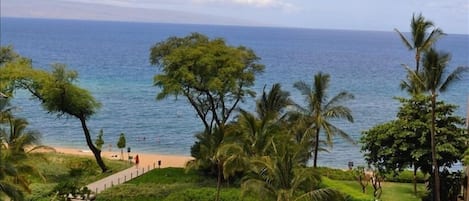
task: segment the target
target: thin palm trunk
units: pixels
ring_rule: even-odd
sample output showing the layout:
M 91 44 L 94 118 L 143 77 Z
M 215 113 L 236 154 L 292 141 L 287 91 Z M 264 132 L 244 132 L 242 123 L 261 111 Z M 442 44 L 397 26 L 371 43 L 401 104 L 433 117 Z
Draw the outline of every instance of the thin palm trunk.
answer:
M 419 48 L 416 48 L 416 53 L 415 57 L 416 63 L 416 71 L 414 72 L 418 73 L 419 72 L 420 62 L 420 53 L 421 55 Z
M 314 160 L 313 167 L 316 168 L 317 166 L 317 160 L 319 148 L 319 136 L 320 130 L 319 126 L 316 130 L 315 142 L 314 153 Z
M 107 171 L 108 169 L 104 163 L 102 158 L 101 155 L 101 150 L 98 149 L 93 143 L 88 129 L 86 123 L 86 119 L 83 117 L 79 117 L 86 140 L 86 142 L 88 146 L 92 152 L 97 162 L 103 173 Z
M 432 114 L 431 131 L 431 143 L 432 161 L 433 165 L 434 181 L 434 200 L 436 201 L 440 201 L 440 183 L 439 172 L 439 168 L 436 156 L 436 146 L 435 139 L 436 129 L 435 127 L 436 121 L 435 112 L 436 114 L 435 108 L 436 110 L 436 95 L 433 91 L 431 98 L 432 110 L 431 116 Z

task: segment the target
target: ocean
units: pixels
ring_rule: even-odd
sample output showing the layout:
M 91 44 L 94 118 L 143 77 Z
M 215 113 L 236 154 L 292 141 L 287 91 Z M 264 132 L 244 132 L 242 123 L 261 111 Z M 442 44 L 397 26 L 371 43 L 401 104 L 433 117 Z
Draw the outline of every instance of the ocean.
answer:
M 281 28 L 145 23 L 6 18 L 2 17 L 0 21 L 0 45 L 13 45 L 17 52 L 26 57 L 31 58 L 35 67 L 47 69 L 54 63 L 62 63 L 79 72 L 79 85 L 92 92 L 96 99 L 102 103 L 102 109 L 88 121 L 91 132 L 96 135 L 100 129 L 104 130 L 105 148 L 115 150 L 119 134 L 126 133 L 127 144 L 134 153 L 142 152 L 183 155 L 190 155 L 190 147 L 195 142 L 194 134 L 204 130 L 194 111 L 183 98 L 156 101 L 155 97 L 160 89 L 153 86 L 153 76 L 158 73 L 158 68 L 149 64 L 149 52 L 152 45 L 171 36 L 185 36 L 193 32 L 200 32 L 212 38 L 219 37 L 226 39 L 227 43 L 234 46 L 242 45 L 253 49 L 266 67 L 264 73 L 256 77 L 255 89 L 260 95 L 265 85 L 268 89 L 273 83 L 281 83 L 283 89 L 288 90 L 295 102 L 304 105 L 304 99 L 297 90 L 293 88 L 293 83 L 302 80 L 312 84 L 313 75 L 320 71 L 331 74 L 330 96 L 334 95 L 341 91 L 345 90 L 355 95 L 355 99 L 345 104 L 351 108 L 355 120 L 353 124 L 340 121 L 335 123 L 356 140 L 360 138 L 362 131 L 369 129 L 375 125 L 394 119 L 399 105 L 394 97 L 408 95 L 399 89 L 399 82 L 406 77 L 402 64 L 414 65 L 414 53 L 406 49 L 397 34 L 389 27 L 390 32 Z M 30 123 L 29 128 L 41 132 L 43 136 L 43 144 L 87 149 L 80 123 L 77 119 L 64 117 L 60 118 L 43 110 L 39 102 L 34 100 L 25 91 L 19 91 L 12 102 L 18 116 L 27 118 Z M 337 137 L 330 151 L 319 153 L 318 165 L 345 168 L 350 160 L 360 165 L 364 163 L 359 145 L 350 144 Z M 452 60 L 449 65 L 452 70 L 458 66 L 469 66 L 469 35 L 461 35 L 449 34 L 437 43 L 437 49 L 452 53 Z M 466 107 L 469 90 L 469 74 L 440 97 L 443 101 L 460 106 L 457 115 L 466 116 Z M 240 107 L 250 110 L 254 109 L 254 99 L 250 99 Z

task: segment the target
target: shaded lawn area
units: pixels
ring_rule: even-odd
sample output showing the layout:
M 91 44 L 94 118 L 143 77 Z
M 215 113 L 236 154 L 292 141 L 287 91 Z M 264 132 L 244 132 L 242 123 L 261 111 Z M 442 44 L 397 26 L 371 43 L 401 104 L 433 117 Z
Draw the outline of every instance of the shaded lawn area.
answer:
M 380 200 L 387 201 L 420 201 L 422 196 L 425 194 L 426 190 L 424 184 L 417 184 L 418 193 L 416 197 L 413 192 L 413 184 L 408 183 L 382 182 L 382 194 Z M 351 196 L 356 200 L 364 201 L 373 200 L 373 192 L 374 190 L 371 184 L 367 185 L 366 194 L 362 193 L 360 184 L 356 181 L 352 181 L 332 180 L 323 176 L 322 180 L 325 185 L 330 188 L 336 189 Z

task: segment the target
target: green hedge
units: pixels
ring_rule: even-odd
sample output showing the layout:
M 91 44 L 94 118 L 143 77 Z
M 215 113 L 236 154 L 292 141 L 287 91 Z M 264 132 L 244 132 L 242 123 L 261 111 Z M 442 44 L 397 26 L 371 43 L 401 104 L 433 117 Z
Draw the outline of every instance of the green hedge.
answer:
M 320 173 L 320 175 L 334 180 L 338 180 L 355 181 L 355 178 L 352 172 L 353 171 L 339 169 L 335 169 L 326 167 L 319 167 L 317 168 Z
M 413 183 L 413 171 L 406 170 L 401 172 L 397 175 L 395 175 L 392 173 L 388 174 L 385 176 L 385 180 L 389 182 L 409 183 Z M 427 178 L 422 172 L 418 171 L 417 174 L 417 183 L 424 183 Z

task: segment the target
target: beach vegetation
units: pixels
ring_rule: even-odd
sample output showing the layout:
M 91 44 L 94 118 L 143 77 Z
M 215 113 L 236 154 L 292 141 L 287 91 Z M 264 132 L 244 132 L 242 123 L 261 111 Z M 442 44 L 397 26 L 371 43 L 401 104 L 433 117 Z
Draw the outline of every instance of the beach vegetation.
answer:
M 100 130 L 95 141 L 96 147 L 101 150 L 102 150 L 102 148 L 105 143 L 103 137 L 104 133 L 103 129 L 100 129 Z
M 430 126 L 431 147 L 433 172 L 433 187 L 432 189 L 433 195 L 436 201 L 440 201 L 440 185 L 439 168 L 441 164 L 438 163 L 438 158 L 443 156 L 437 156 L 437 144 L 436 140 L 437 130 L 437 119 L 436 117 L 437 97 L 439 93 L 444 92 L 461 77 L 463 73 L 467 72 L 469 68 L 465 67 L 459 67 L 448 73 L 447 70 L 450 59 L 450 54 L 445 52 L 439 52 L 432 48 L 431 48 L 423 55 L 423 69 L 421 73 L 415 73 L 414 71 L 408 70 L 408 80 L 423 92 L 427 92 L 430 96 L 431 108 L 430 112 L 431 116 Z M 443 146 L 438 149 L 444 148 Z
M 325 188 L 320 188 L 321 179 L 319 173 L 313 169 L 305 167 L 301 161 L 301 154 L 296 154 L 303 151 L 298 146 L 294 146 L 295 142 L 292 137 L 288 135 L 282 136 L 275 136 L 272 145 L 271 153 L 268 156 L 251 158 L 251 171 L 246 174 L 241 185 L 244 194 L 250 194 L 255 196 L 260 200 L 275 200 L 282 201 L 305 200 L 343 200 L 346 198 L 338 191 Z
M 419 95 L 409 99 L 401 98 L 397 98 L 401 103 L 396 120 L 377 125 L 369 130 L 364 131 L 361 139 L 362 147 L 366 161 L 370 165 L 377 168 L 384 173 L 390 173 L 387 177 L 398 174 L 408 168 L 413 168 L 414 191 L 416 191 L 417 174 L 419 169 L 424 173 L 432 173 L 432 158 L 430 146 L 430 125 L 431 117 L 428 113 L 431 108 L 430 97 Z M 438 163 L 442 167 L 449 168 L 461 160 L 466 141 L 469 140 L 464 126 L 464 119 L 453 114 L 457 106 L 438 101 L 436 109 L 437 128 L 438 134 L 436 137 L 438 159 Z
M 209 168 L 204 172 L 211 172 L 217 174 L 218 179 L 222 177 L 221 173 L 222 165 L 221 156 L 216 154 L 223 143 L 226 130 L 226 125 L 231 118 L 239 103 L 244 101 L 246 97 L 252 97 L 256 94 L 252 89 L 256 75 L 263 72 L 264 66 L 257 62 L 261 59 L 251 49 L 241 46 L 236 47 L 228 45 L 224 39 L 219 38 L 211 39 L 199 33 L 193 33 L 184 37 L 172 37 L 157 43 L 151 48 L 150 59 L 151 64 L 156 66 L 161 70 L 154 78 L 154 85 L 162 89 L 157 96 L 158 101 L 171 96 L 177 97 L 182 96 L 189 102 L 204 126 L 204 130 L 196 136 L 197 140 L 191 149 L 191 154 L 195 159 L 190 166 L 198 169 Z
M 346 132 L 335 126 L 331 120 L 339 120 L 343 119 L 353 123 L 353 117 L 350 109 L 342 104 L 345 102 L 354 98 L 353 95 L 345 91 L 341 92 L 329 99 L 328 98 L 328 91 L 330 83 L 330 75 L 320 72 L 315 74 L 311 85 L 303 81 L 295 82 L 294 87 L 298 89 L 305 98 L 306 107 L 297 105 L 297 108 L 300 115 L 299 122 L 306 128 L 305 132 L 312 133 L 314 146 L 313 149 L 313 167 L 317 167 L 317 163 L 321 133 L 324 133 L 326 138 L 326 144 L 332 147 L 333 143 L 333 136 L 338 135 L 350 143 L 354 143 L 354 141 Z
M 19 169 L 20 166 L 29 167 L 23 165 L 24 163 L 20 160 L 24 158 L 19 158 L 16 160 L 8 154 L 4 145 L 5 138 L 6 136 L 4 135 L 6 130 L 4 129 L 2 124 L 6 123 L 5 117 L 11 117 L 10 110 L 6 109 L 8 100 L 6 98 L 2 98 L 2 103 L 0 106 L 0 126 L 1 130 L 0 147 L 0 199 L 4 200 L 4 197 L 8 197 L 8 198 L 21 201 L 24 200 L 24 191 L 29 192 L 30 190 L 28 183 L 24 176 L 26 172 Z
M 54 197 L 58 197 L 74 191 L 77 192 L 83 191 L 83 187 L 93 182 L 111 175 L 116 172 L 121 171 L 130 167 L 129 163 L 116 160 L 112 160 L 104 159 L 106 163 L 111 171 L 103 173 L 98 165 L 94 162 L 94 158 L 90 156 L 78 156 L 54 152 L 47 152 L 41 153 L 37 152 L 32 154 L 24 163 L 33 164 L 43 177 L 36 175 L 29 176 L 30 180 L 30 193 L 25 193 L 25 199 L 27 200 L 46 201 L 53 200 Z
M 121 133 L 119 136 L 118 143 L 117 141 L 117 146 L 121 151 L 121 160 L 124 160 L 124 157 L 123 150 L 126 146 L 126 138 L 124 133 Z
M 1 66 L 6 63 L 16 60 L 20 59 L 22 57 L 17 53 L 15 52 L 13 46 L 0 46 L 0 66 Z
M 53 64 L 51 72 L 40 69 L 33 68 L 30 60 L 21 59 L 18 61 L 7 62 L 0 70 L 1 88 L 5 88 L 8 91 L 12 92 L 17 89 L 24 89 L 29 92 L 35 99 L 39 100 L 43 108 L 47 111 L 61 117 L 65 115 L 76 118 L 80 121 L 87 145 L 90 149 L 95 157 L 97 163 L 104 172 L 108 170 L 101 156 L 101 151 L 94 144 L 86 121 L 97 112 L 101 105 L 92 95 L 90 92 L 74 84 L 78 77 L 78 73 L 72 70 L 68 70 L 65 64 Z
M 252 50 L 243 46 L 235 47 L 227 45 L 224 39 L 219 38 L 211 39 L 204 35 L 197 33 L 193 33 L 185 37 L 171 37 L 161 42 L 157 43 L 151 48 L 150 57 L 151 64 L 156 66 L 161 70 L 154 78 L 154 85 L 162 89 L 157 96 L 158 100 L 166 98 L 170 96 L 184 96 L 196 112 L 204 127 L 204 131 L 211 135 L 216 127 L 221 128 L 225 125 L 240 102 L 244 101 L 246 97 L 252 97 L 255 93 L 251 88 L 254 84 L 255 76 L 263 71 L 264 66 L 257 62 L 261 59 Z

